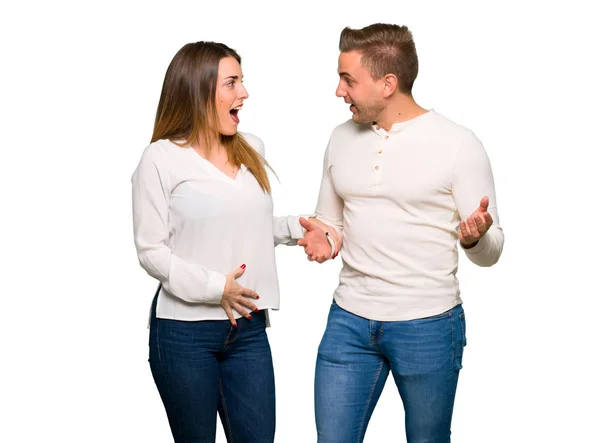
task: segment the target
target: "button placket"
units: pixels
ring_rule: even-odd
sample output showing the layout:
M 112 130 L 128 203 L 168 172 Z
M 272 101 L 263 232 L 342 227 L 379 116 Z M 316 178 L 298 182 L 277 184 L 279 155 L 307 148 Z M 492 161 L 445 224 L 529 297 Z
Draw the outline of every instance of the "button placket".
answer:
M 377 151 L 377 155 L 378 159 L 381 158 L 382 153 L 383 155 L 383 150 L 381 145 Z M 387 134 L 383 137 L 383 141 L 384 140 L 382 144 L 389 139 L 389 135 Z M 379 166 L 381 167 L 381 163 Z M 379 159 L 378 161 L 380 161 Z
M 374 161 L 373 166 L 374 177 L 375 181 L 374 187 L 376 190 L 380 186 L 382 181 L 383 163 L 383 146 L 381 146 L 384 141 L 384 137 L 381 137 L 380 140 L 380 146 L 376 148 Z

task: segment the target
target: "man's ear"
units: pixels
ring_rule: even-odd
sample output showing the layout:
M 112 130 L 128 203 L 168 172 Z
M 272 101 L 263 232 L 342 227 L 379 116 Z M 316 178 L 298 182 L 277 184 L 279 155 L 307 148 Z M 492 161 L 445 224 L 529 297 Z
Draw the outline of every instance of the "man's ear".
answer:
M 385 99 L 386 98 L 387 98 L 394 94 L 397 88 L 398 81 L 397 77 L 393 74 L 387 74 L 383 79 L 383 83 L 384 88 L 383 90 Z

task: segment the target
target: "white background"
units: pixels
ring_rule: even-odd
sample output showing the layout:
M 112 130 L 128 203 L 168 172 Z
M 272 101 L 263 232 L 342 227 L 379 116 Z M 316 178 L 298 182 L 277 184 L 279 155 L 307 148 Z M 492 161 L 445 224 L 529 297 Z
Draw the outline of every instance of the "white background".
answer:
M 321 173 L 322 157 L 331 129 L 351 116 L 346 105 L 335 97 L 338 37 L 344 26 L 361 27 L 376 22 L 406 23 L 414 33 L 421 68 L 413 93 L 418 102 L 475 131 L 487 149 L 495 176 L 501 222 L 506 234 L 505 252 L 496 267 L 474 267 L 461 253 L 459 275 L 467 318 L 468 339 L 453 420 L 453 442 L 600 442 L 597 424 L 599 409 L 598 325 L 599 271 L 597 127 L 600 73 L 597 67 L 599 34 L 594 14 L 581 2 L 454 2 L 352 1 L 276 3 L 220 1 L 206 2 L 26 2 L 2 7 L 0 31 L 1 62 L 1 240 L 0 362 L 1 442 L 169 442 L 171 437 L 165 413 L 148 367 L 146 319 L 155 284 L 138 265 L 132 238 L 129 179 L 149 139 L 164 74 L 173 54 L 187 42 L 202 40 L 222 41 L 239 51 L 250 97 L 242 111 L 240 130 L 254 133 L 265 141 L 267 157 L 281 179 L 273 191 L 276 215 L 311 213 L 315 207 Z M 321 265 L 307 262 L 302 249 L 280 246 L 277 253 L 283 308 L 273 314 L 269 334 L 274 356 L 277 390 L 277 443 L 315 442 L 312 393 L 315 358 L 340 266 L 339 260 Z M 402 405 L 391 376 L 367 430 L 365 442 L 404 441 Z M 225 442 L 221 429 L 216 441 Z

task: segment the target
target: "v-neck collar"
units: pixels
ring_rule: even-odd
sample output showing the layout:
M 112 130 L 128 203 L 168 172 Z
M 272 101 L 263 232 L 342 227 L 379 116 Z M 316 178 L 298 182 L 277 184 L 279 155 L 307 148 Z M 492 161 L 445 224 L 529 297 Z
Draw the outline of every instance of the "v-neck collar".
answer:
M 193 157 L 196 157 L 200 165 L 209 173 L 214 177 L 228 182 L 233 184 L 237 184 L 247 169 L 246 165 L 241 164 L 239 169 L 235 177 L 233 178 L 229 176 L 222 171 L 211 162 L 198 153 L 190 144 L 185 148 L 190 150 Z

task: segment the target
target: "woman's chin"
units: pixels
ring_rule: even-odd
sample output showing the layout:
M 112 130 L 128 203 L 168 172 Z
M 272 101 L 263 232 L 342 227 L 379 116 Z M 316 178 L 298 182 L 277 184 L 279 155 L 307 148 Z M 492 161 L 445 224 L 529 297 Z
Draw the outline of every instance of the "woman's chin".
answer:
M 231 136 L 235 135 L 238 131 L 237 130 L 237 125 L 234 126 L 228 125 L 228 127 L 221 127 L 219 130 L 220 134 L 224 135 L 225 136 Z

